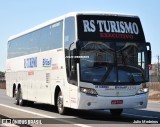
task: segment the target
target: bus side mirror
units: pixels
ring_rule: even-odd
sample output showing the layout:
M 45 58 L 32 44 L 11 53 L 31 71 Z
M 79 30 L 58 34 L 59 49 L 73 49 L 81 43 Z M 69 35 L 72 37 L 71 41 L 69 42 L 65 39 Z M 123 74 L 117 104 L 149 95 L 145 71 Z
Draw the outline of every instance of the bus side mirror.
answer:
M 150 48 L 148 49 L 147 50 L 148 62 L 148 64 L 151 64 L 151 57 L 152 53 L 151 50 L 151 46 L 149 42 L 146 42 L 146 47 Z
M 151 54 L 152 54 L 150 50 L 147 50 L 148 62 L 148 64 L 151 64 Z

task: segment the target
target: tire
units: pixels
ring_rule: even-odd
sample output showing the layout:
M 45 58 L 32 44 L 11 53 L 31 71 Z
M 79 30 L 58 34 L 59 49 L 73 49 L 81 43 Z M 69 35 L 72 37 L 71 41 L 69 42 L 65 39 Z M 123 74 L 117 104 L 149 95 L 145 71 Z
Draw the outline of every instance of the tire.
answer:
M 66 113 L 66 109 L 63 104 L 63 96 L 61 90 L 58 94 L 57 99 L 57 105 L 58 113 L 62 115 Z
M 124 109 L 110 109 L 110 113 L 114 116 L 120 116 L 122 114 L 123 110 Z
M 27 102 L 23 99 L 22 92 L 21 88 L 19 88 L 18 93 L 18 102 L 20 106 L 24 106 L 26 103 Z
M 16 106 L 17 105 L 19 105 L 19 97 L 17 92 L 15 88 L 14 93 L 14 97 Z

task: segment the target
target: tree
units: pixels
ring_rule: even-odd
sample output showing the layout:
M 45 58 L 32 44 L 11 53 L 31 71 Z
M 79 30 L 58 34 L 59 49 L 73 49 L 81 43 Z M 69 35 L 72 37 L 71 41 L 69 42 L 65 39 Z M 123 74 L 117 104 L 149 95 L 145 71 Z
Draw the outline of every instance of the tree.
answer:
M 0 77 L 4 77 L 5 75 L 5 73 L 0 71 Z

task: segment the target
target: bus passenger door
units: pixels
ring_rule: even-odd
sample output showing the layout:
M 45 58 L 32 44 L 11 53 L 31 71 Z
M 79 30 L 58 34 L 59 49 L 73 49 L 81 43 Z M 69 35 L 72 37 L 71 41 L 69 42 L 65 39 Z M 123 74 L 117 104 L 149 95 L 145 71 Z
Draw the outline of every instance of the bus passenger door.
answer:
M 70 102 L 71 108 L 77 108 L 78 104 L 78 93 L 77 95 L 78 90 L 77 75 L 77 69 L 75 59 L 72 59 L 71 62 L 71 66 L 69 78 L 69 82 L 70 86 L 69 85 L 70 91 Z

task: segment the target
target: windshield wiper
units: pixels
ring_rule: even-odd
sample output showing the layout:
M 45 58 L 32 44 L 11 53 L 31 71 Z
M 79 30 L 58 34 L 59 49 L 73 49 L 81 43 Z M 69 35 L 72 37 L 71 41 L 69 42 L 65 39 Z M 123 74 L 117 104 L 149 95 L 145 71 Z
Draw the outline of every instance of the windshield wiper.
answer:
M 135 80 L 133 75 L 131 74 L 132 75 L 128 76 L 129 80 L 133 83 L 135 83 Z
M 120 53 L 122 57 L 122 62 L 125 66 L 126 64 L 126 58 L 124 56 L 122 50 Z
M 114 66 L 110 66 L 110 68 L 109 66 L 107 71 L 102 78 L 101 83 L 101 84 L 105 82 L 105 81 L 108 77 L 113 67 Z

